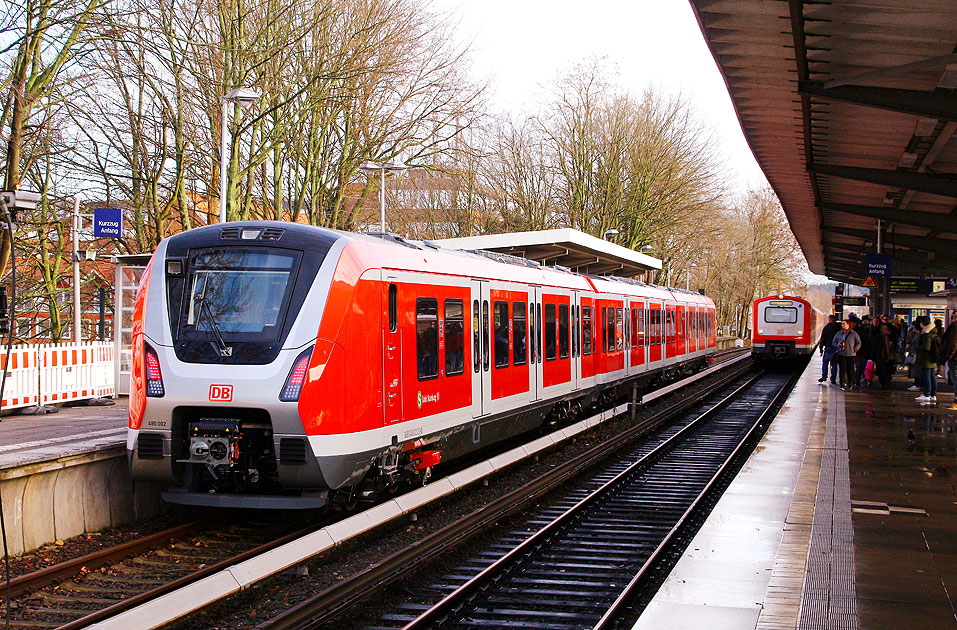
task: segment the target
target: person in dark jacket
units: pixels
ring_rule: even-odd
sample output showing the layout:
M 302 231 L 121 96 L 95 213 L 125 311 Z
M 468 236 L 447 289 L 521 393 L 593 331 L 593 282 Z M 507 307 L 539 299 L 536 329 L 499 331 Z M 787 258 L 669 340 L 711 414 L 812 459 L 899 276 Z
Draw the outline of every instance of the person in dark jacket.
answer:
M 879 333 L 872 324 L 870 316 L 864 315 L 854 329 L 860 338 L 861 342 L 861 350 L 858 354 L 858 370 L 857 374 L 860 381 L 858 385 L 863 384 L 865 372 L 866 362 L 871 358 L 869 353 L 872 347 L 873 338 Z
M 878 334 L 871 337 L 870 346 L 868 353 L 869 359 L 875 362 L 875 372 L 882 389 L 888 388 L 895 368 L 893 357 L 894 347 L 894 343 L 892 337 L 892 330 L 890 324 L 883 323 Z
M 831 314 L 828 318 L 828 322 L 823 329 L 818 343 L 820 352 L 823 356 L 822 369 L 822 374 L 818 382 L 823 383 L 827 380 L 828 372 L 830 366 L 830 383 L 836 384 L 837 371 L 838 369 L 837 360 L 833 358 L 836 349 L 832 345 L 833 338 L 841 329 L 841 324 L 837 322 L 837 317 Z
M 947 374 L 948 381 L 953 388 L 955 395 L 954 403 L 949 406 L 948 409 L 957 410 L 957 312 L 951 314 L 950 322 L 941 341 L 938 356 L 938 365 L 946 365 L 948 369 Z

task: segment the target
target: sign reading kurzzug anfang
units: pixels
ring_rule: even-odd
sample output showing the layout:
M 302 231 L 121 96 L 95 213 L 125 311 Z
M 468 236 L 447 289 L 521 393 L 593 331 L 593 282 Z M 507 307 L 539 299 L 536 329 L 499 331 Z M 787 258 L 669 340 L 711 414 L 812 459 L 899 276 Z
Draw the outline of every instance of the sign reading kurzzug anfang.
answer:
M 122 236 L 123 220 L 123 213 L 122 209 L 116 208 L 95 208 L 93 213 L 94 215 L 93 219 L 94 237 L 108 237 L 117 238 Z

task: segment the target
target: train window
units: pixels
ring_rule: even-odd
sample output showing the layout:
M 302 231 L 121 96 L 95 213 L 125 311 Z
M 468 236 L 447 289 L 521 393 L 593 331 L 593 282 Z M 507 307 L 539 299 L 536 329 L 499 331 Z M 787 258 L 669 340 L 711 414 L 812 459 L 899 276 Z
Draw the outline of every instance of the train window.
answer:
M 793 307 L 769 307 L 764 310 L 764 320 L 768 323 L 797 323 L 797 309 Z
M 668 343 L 674 343 L 677 337 L 675 311 L 674 309 L 667 310 L 666 322 L 667 330 L 666 334 Z
M 544 326 L 545 344 L 545 360 L 550 361 L 555 360 L 557 356 L 556 351 L 556 304 L 545 304 Z
M 623 309 L 620 307 L 615 309 L 616 319 L 616 344 L 615 349 L 620 352 L 623 348 L 624 335 L 623 334 Z
M 473 345 L 473 371 L 476 373 L 480 372 L 481 366 L 481 346 L 480 323 L 479 319 L 480 313 L 478 300 L 473 300 L 472 313 Z
M 464 333 L 463 300 L 447 299 L 444 303 L 444 332 L 445 354 L 445 370 L 446 376 L 459 375 L 464 373 Z
M 625 308 L 624 311 L 619 311 L 624 313 L 623 321 L 624 325 L 624 347 L 628 348 L 630 344 L 631 333 L 630 328 L 630 318 L 627 314 L 629 309 Z
M 438 317 L 437 300 L 433 298 L 416 298 L 416 328 L 417 372 L 419 380 L 428 380 L 438 377 Z
M 398 319 L 397 310 L 397 287 L 395 283 L 390 283 L 388 290 L 388 308 L 389 328 L 390 332 L 396 332 L 397 330 Z
M 513 307 L 513 365 L 524 365 L 527 361 L 526 316 L 526 304 L 523 302 L 514 302 Z
M 536 341 L 538 361 L 542 362 L 542 319 L 541 302 L 536 305 L 537 326 L 536 329 Z
M 638 348 L 639 340 L 641 334 L 638 322 L 638 309 L 632 306 L 630 310 L 631 314 L 630 318 L 631 324 L 631 348 Z
M 592 354 L 592 321 L 591 306 L 581 306 L 582 320 L 582 353 L 584 356 L 588 356 Z
M 494 323 L 494 362 L 496 368 L 503 368 L 509 366 L 509 322 L 508 303 L 505 301 L 495 301 L 493 305 Z
M 559 358 L 565 359 L 569 357 L 569 306 L 564 304 L 558 306 L 558 334 Z
M 528 310 L 529 326 L 528 340 L 531 351 L 531 355 L 530 362 L 534 364 L 538 361 L 538 355 L 535 343 L 536 318 L 535 313 L 535 304 L 531 303 Z
M 614 312 L 612 308 L 608 307 L 603 307 L 603 320 L 604 324 L 603 329 L 603 348 L 606 353 L 612 351 L 614 347 Z
M 483 348 L 483 367 L 484 371 L 489 371 L 489 357 L 490 351 L 489 347 L 490 343 L 489 328 L 489 305 L 487 300 L 483 300 L 482 304 Z
M 579 353 L 579 337 L 580 329 L 578 323 L 578 306 L 572 306 L 572 320 L 571 324 L 572 336 L 572 356 L 577 357 Z

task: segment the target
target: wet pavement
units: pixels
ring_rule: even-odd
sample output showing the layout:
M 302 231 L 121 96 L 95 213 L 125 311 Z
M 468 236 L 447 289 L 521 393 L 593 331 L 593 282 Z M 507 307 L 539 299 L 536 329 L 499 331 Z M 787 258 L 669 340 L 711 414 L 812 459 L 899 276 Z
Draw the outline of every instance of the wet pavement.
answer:
M 957 628 L 957 498 L 953 475 L 957 475 L 957 411 L 946 409 L 955 399 L 943 380 L 938 380 L 938 403 L 924 406 L 913 400 L 918 393 L 904 390 L 911 382 L 901 374 L 895 378 L 889 390 L 869 390 L 845 395 L 855 551 L 855 570 L 859 627 L 863 629 L 907 628 Z

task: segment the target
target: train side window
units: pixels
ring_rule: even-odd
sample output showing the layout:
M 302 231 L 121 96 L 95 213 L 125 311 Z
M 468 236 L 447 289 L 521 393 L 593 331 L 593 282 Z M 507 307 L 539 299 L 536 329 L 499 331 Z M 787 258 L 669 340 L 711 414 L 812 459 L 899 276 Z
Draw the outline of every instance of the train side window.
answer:
M 582 322 L 582 355 L 587 356 L 592 355 L 592 321 L 591 306 L 581 306 Z
M 478 300 L 473 300 L 472 313 L 473 345 L 473 371 L 476 373 L 480 372 L 481 366 L 481 348 L 480 325 L 479 317 L 480 313 Z
M 630 348 L 631 330 L 630 325 L 631 319 L 628 315 L 628 308 L 624 308 L 623 312 L 624 334 L 624 348 Z
M 489 371 L 490 341 L 489 305 L 487 300 L 483 300 L 482 305 L 482 316 L 483 338 L 483 371 Z
M 534 303 L 530 303 L 528 311 L 529 324 L 528 333 L 528 341 L 530 348 L 530 363 L 535 364 L 538 360 L 538 355 L 535 343 L 536 326 L 535 305 Z
M 464 373 L 464 319 L 463 314 L 464 306 L 462 300 L 454 299 L 447 299 L 444 303 L 444 332 L 445 354 L 445 370 L 446 376 L 459 375 Z
M 395 283 L 390 283 L 388 290 L 388 306 L 389 328 L 390 332 L 396 332 L 398 323 L 397 306 L 397 287 Z
M 535 342 L 537 347 L 538 362 L 542 362 L 543 358 L 542 351 L 542 330 L 543 326 L 542 313 L 542 307 L 541 303 L 537 303 L 536 308 L 537 325 L 536 330 L 536 338 Z
M 632 306 L 630 309 L 631 335 L 631 348 L 638 348 L 640 333 L 638 322 L 638 309 Z
M 505 301 L 496 301 L 493 303 L 494 325 L 494 363 L 496 368 L 503 368 L 509 366 L 509 322 L 508 303 Z
M 523 302 L 514 302 L 513 307 L 513 365 L 524 365 L 527 361 L 526 315 L 526 304 Z
M 558 334 L 559 358 L 565 359 L 569 357 L 569 306 L 564 304 L 558 306 Z
M 615 348 L 615 311 L 613 307 L 606 307 L 605 310 L 606 314 L 605 325 L 605 352 L 613 352 Z
M 557 359 L 556 346 L 556 304 L 545 304 L 544 326 L 545 346 L 544 356 L 546 361 L 551 361 Z
M 616 319 L 616 342 L 615 349 L 620 352 L 623 348 L 624 335 L 623 332 L 623 308 L 620 307 L 615 309 Z
M 438 311 L 436 298 L 416 298 L 416 328 L 417 372 L 419 380 L 429 380 L 438 377 Z
M 578 306 L 572 306 L 571 313 L 571 319 L 572 317 L 571 325 L 572 347 L 572 357 L 577 357 L 579 354 L 579 337 L 580 329 L 578 319 Z

